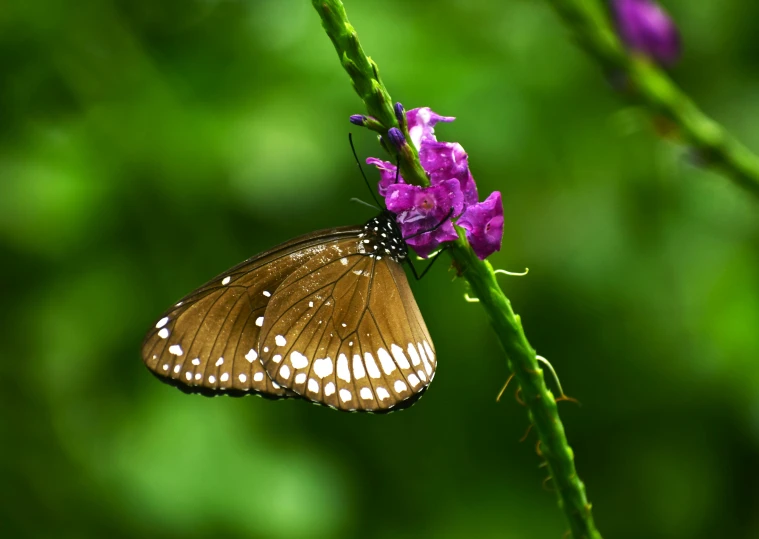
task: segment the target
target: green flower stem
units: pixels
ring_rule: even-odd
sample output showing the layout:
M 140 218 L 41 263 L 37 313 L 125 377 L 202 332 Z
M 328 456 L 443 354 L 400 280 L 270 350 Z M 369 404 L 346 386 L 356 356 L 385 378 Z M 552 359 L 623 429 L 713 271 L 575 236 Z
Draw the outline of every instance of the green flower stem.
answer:
M 380 134 L 386 138 L 388 129 L 396 127 L 402 130 L 407 140 L 410 140 L 407 126 L 400 126 L 396 119 L 392 101 L 380 78 L 378 65 L 364 53 L 354 29 L 347 18 L 343 4 L 340 0 L 312 0 L 313 5 L 321 17 L 323 26 L 337 51 L 341 62 L 351 79 L 354 89 L 364 102 L 368 112 L 372 116 L 381 124 Z M 401 174 L 406 182 L 416 185 L 428 185 L 428 180 L 419 160 L 418 153 L 410 143 L 407 152 L 394 152 L 399 162 Z M 386 144 L 386 150 L 391 151 L 390 145 Z
M 617 35 L 604 3 L 600 0 L 549 0 L 552 5 L 565 22 L 573 31 L 578 42 L 604 69 L 610 76 L 618 77 L 623 75 L 629 90 L 625 94 L 634 102 L 644 106 L 657 117 L 661 115 L 677 127 L 678 134 L 686 144 L 696 150 L 698 161 L 719 171 L 755 195 L 759 197 L 759 158 L 734 138 L 719 124 L 704 114 L 693 102 L 669 77 L 666 72 L 645 58 L 627 52 Z
M 450 250 L 456 268 L 466 280 L 484 308 L 506 354 L 509 367 L 522 390 L 522 398 L 528 409 L 529 417 L 539 437 L 541 455 L 546 460 L 553 483 L 556 487 L 559 505 L 568 520 L 574 539 L 602 539 L 595 527 L 590 504 L 587 499 L 584 486 L 575 469 L 573 452 L 568 443 L 553 394 L 546 386 L 543 373 L 538 364 L 535 351 L 528 342 L 519 316 L 514 313 L 510 303 L 501 290 L 492 267 L 488 262 L 477 258 L 465 238 L 463 230 L 459 229 L 459 239 Z
M 576 473 L 572 450 L 569 445 L 558 413 L 556 401 L 545 383 L 542 370 L 538 366 L 536 355 L 526 338 L 519 318 L 513 311 L 509 302 L 499 287 L 495 274 L 489 263 L 478 259 L 464 237 L 463 231 L 459 230 L 460 238 L 449 250 L 459 272 L 468 282 L 472 290 L 478 297 L 506 353 L 509 366 L 522 390 L 523 399 L 529 411 L 529 416 L 540 440 L 540 450 L 556 488 L 559 504 L 567 517 L 573 537 L 577 539 L 601 539 L 600 533 L 595 528 L 583 484 Z M 339 0 L 311 0 L 315 7 L 359 96 L 363 99 L 370 114 L 387 126 L 397 125 L 392 108 L 390 96 L 380 81 L 376 64 L 364 55 L 355 31 L 347 19 L 343 5 Z M 421 171 L 416 177 L 418 185 L 429 185 L 428 180 L 415 153 L 402 157 L 415 163 L 400 162 L 405 179 L 406 170 Z

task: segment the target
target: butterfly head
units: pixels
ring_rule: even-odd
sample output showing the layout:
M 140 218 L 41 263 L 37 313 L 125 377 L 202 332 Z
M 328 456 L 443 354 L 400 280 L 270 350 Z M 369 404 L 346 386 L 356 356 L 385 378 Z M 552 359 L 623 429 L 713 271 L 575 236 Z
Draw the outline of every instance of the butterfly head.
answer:
M 388 257 L 399 263 L 406 259 L 408 252 L 407 244 L 403 238 L 401 231 L 395 220 L 395 215 L 391 212 L 385 211 L 365 224 L 362 232 L 359 237 L 359 252 L 374 258 Z

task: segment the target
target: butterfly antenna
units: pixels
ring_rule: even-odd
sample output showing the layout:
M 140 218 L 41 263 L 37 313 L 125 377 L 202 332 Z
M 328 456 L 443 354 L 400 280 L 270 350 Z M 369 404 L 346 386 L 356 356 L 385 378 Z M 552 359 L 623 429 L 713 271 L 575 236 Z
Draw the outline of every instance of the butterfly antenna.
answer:
M 359 203 L 360 204 L 371 208 L 378 211 L 382 210 L 378 207 L 374 205 L 355 197 L 350 199 L 351 202 Z
M 377 206 L 381 206 L 375 195 L 373 190 L 365 174 L 362 167 L 353 143 L 352 137 L 352 133 L 349 132 L 349 141 L 352 152 L 357 165 L 362 176 Z

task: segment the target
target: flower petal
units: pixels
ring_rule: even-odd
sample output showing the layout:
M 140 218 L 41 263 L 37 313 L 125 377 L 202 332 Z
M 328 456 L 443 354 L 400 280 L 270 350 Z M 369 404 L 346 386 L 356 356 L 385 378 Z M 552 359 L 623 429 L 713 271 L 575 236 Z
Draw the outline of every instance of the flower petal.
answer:
M 427 141 L 422 143 L 419 154 L 422 166 L 428 174 L 433 185 L 449 179 L 458 179 L 461 189 L 464 196 L 464 207 L 477 203 L 478 197 L 476 185 L 469 169 L 467 154 L 459 143 Z
M 378 187 L 379 194 L 383 197 L 387 197 L 387 191 L 388 187 L 396 183 L 403 184 L 405 183 L 402 177 L 398 174 L 396 165 L 373 157 L 370 157 L 365 160 L 367 164 L 376 166 L 380 173 L 380 181 Z
M 457 224 L 466 230 L 466 236 L 476 255 L 483 260 L 488 256 L 501 248 L 504 222 L 502 201 L 500 192 L 496 191 L 490 194 L 486 200 L 480 203 L 469 206 L 458 220 Z
M 439 115 L 431 110 L 428 106 L 409 110 L 406 114 L 408 125 L 409 134 L 412 142 L 418 151 L 421 147 L 421 144 L 426 141 L 436 142 L 437 140 L 434 134 L 434 126 L 439 122 L 451 122 L 455 120 L 455 117 L 447 117 Z

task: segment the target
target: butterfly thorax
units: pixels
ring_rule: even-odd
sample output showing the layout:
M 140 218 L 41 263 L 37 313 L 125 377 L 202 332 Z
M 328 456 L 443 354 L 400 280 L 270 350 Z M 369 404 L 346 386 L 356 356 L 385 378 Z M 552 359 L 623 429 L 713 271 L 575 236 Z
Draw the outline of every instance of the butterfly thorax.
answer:
M 393 212 L 385 211 L 365 224 L 362 232 L 359 236 L 359 252 L 374 258 L 388 257 L 399 263 L 405 260 L 408 254 L 408 247 L 396 222 Z

